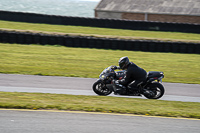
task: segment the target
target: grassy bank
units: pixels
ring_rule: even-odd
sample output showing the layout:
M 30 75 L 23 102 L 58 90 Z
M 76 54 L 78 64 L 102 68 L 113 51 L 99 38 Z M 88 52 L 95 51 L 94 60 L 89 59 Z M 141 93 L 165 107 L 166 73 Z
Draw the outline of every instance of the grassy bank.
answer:
M 44 24 L 28 23 L 17 22 L 5 21 L 0 21 L 0 29 L 5 29 L 24 30 L 32 30 L 32 32 L 55 32 L 60 33 L 71 34 L 69 33 L 80 35 L 88 35 L 109 37 L 122 38 L 142 39 L 164 40 L 177 41 L 185 41 L 200 42 L 200 34 L 185 33 L 171 32 L 148 31 L 131 30 L 115 29 L 103 28 L 87 27 L 77 26 L 57 25 Z
M 147 71 L 163 71 L 165 74 L 164 82 L 168 82 L 191 83 L 200 84 L 200 70 L 199 72 L 200 64 L 200 55 L 196 54 L 158 53 L 146 52 L 125 51 L 115 50 L 92 49 L 84 48 L 72 48 L 60 46 L 51 46 L 29 45 L 5 44 L 0 43 L 0 54 L 1 52 L 0 61 L 0 73 L 12 73 L 21 74 L 40 75 L 63 76 L 76 77 L 97 78 L 101 71 L 105 68 L 111 65 L 118 65 L 118 61 L 120 57 L 124 56 L 128 56 L 130 59 L 132 61 L 143 68 Z
M 0 108 L 4 108 L 27 109 L 45 109 L 68 110 L 73 110 L 82 111 L 97 112 L 120 113 L 136 114 L 141 115 L 161 116 L 172 117 L 176 117 L 195 118 L 200 119 L 200 103 L 186 102 L 169 101 L 155 100 L 140 99 L 132 98 L 107 97 L 99 96 L 76 96 L 72 95 L 54 94 L 27 93 L 0 92 Z

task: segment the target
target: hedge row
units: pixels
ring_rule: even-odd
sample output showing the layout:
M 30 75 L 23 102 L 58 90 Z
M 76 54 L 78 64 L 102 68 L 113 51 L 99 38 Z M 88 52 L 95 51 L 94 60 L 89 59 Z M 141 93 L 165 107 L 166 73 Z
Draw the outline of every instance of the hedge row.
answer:
M 200 44 L 196 43 L 171 42 L 156 41 L 138 40 L 113 39 L 103 38 L 90 37 L 76 36 L 56 35 L 44 34 L 40 33 L 20 32 L 10 31 L 6 31 L 0 30 L 0 42 L 5 43 L 31 44 L 50 45 L 61 45 L 69 47 L 80 47 L 89 48 L 110 49 L 116 49 L 123 50 L 138 51 L 159 52 L 164 52 L 185 53 L 191 53 L 200 54 Z
M 175 23 L 173 23 L 155 22 L 143 21 L 123 20 L 117 19 L 105 19 L 95 18 L 75 17 L 63 16 L 49 15 L 30 13 L 17 12 L 5 11 L 1 11 L 0 9 L 0 20 L 17 21 L 21 22 L 40 23 L 52 24 L 65 25 L 84 26 L 96 27 L 109 28 L 125 29 L 136 30 L 141 30 L 160 31 L 164 31 L 181 32 L 196 33 L 200 33 L 200 25 L 198 24 Z

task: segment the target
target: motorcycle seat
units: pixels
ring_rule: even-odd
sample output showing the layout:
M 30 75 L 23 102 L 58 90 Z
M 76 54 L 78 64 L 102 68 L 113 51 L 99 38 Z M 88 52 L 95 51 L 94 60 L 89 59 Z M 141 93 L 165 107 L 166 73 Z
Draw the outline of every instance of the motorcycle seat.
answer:
M 147 78 L 150 78 L 159 77 L 163 76 L 163 72 L 153 71 L 149 71 L 147 74 Z

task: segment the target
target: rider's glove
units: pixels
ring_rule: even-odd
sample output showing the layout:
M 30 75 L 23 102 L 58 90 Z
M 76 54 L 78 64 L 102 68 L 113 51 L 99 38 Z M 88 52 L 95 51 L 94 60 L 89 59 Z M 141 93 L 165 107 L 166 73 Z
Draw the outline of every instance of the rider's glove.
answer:
M 114 69 L 114 70 L 119 68 L 117 66 L 113 66 L 112 69 Z

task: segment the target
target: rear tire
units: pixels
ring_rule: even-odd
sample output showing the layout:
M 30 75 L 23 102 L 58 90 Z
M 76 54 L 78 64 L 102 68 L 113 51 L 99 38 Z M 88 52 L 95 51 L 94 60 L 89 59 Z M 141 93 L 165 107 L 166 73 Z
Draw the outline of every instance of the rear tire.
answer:
M 112 91 L 108 88 L 107 88 L 105 84 L 104 84 L 99 80 L 97 81 L 93 84 L 93 91 L 97 94 L 102 96 L 106 96 L 112 93 Z
M 144 88 L 146 89 L 152 92 L 153 92 L 154 95 L 144 95 L 146 98 L 151 99 L 157 99 L 161 98 L 164 94 L 165 90 L 162 84 L 161 84 L 157 82 L 154 82 L 149 84 Z

